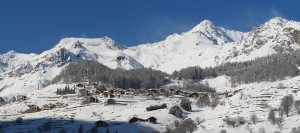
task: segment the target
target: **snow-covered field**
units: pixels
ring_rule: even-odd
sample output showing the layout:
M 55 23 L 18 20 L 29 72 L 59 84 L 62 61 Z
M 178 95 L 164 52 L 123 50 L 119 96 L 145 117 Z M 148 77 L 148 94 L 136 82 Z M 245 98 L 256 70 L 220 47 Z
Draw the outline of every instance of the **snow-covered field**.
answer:
M 87 131 L 91 129 L 96 121 L 101 120 L 108 122 L 110 125 L 109 130 L 113 132 L 117 131 L 126 133 L 129 132 L 151 132 L 155 131 L 164 132 L 166 124 L 170 125 L 176 120 L 182 120 L 168 113 L 171 106 L 180 104 L 181 97 L 159 97 L 159 100 L 147 100 L 142 96 L 124 97 L 116 98 L 116 100 L 126 105 L 108 105 L 104 104 L 107 99 L 100 95 L 96 96 L 101 102 L 82 105 L 82 99 L 76 95 L 66 95 L 64 98 L 55 94 L 57 88 L 63 88 L 66 84 L 53 84 L 41 90 L 37 90 L 27 94 L 27 100 L 20 102 L 13 102 L 0 107 L 0 120 L 2 125 L 10 121 L 14 122 L 18 117 L 22 117 L 24 122 L 20 125 L 16 124 L 8 124 L 2 131 L 8 133 L 21 131 L 26 132 L 38 132 L 37 128 L 42 126 L 47 122 L 52 124 L 53 131 L 58 131 L 63 127 L 69 132 L 78 131 L 79 125 L 83 125 L 84 130 Z M 300 76 L 281 81 L 256 83 L 241 85 L 234 88 L 230 88 L 229 78 L 225 76 L 221 76 L 214 79 L 206 79 L 205 81 L 209 82 L 210 86 L 216 87 L 217 91 L 222 92 L 242 89 L 242 91 L 231 97 L 220 99 L 221 103 L 217 107 L 213 109 L 209 107 L 200 108 L 196 107 L 196 99 L 190 98 L 192 102 L 192 112 L 184 111 L 184 118 L 191 118 L 194 120 L 198 117 L 206 121 L 199 125 L 196 132 L 203 133 L 214 133 L 219 132 L 225 128 L 229 133 L 234 132 L 247 132 L 251 129 L 256 133 L 262 126 L 268 132 L 280 131 L 284 133 L 290 132 L 292 128 L 300 125 L 299 116 L 293 108 L 289 117 L 284 117 L 283 125 L 280 129 L 277 125 L 272 125 L 267 119 L 270 108 L 278 108 L 282 97 L 288 94 L 292 94 L 295 100 L 300 100 L 300 92 L 293 93 L 292 90 L 299 90 L 300 80 Z M 43 110 L 39 112 L 26 114 L 20 113 L 28 109 L 28 104 L 35 104 L 42 108 L 42 105 L 57 102 L 63 102 L 69 105 L 63 108 L 58 108 L 50 110 Z M 227 117 L 243 117 L 247 120 L 246 124 L 234 128 L 227 126 L 223 119 Z M 134 117 L 143 118 L 156 117 L 158 124 L 153 124 L 144 122 L 129 124 L 128 120 Z M 168 108 L 152 111 L 146 111 L 146 107 L 153 105 L 160 105 L 165 102 Z M 258 117 L 258 121 L 255 125 L 250 122 L 250 116 L 255 113 Z M 285 88 L 283 89 L 276 89 L 281 82 Z M 105 132 L 107 128 L 98 128 L 98 131 Z

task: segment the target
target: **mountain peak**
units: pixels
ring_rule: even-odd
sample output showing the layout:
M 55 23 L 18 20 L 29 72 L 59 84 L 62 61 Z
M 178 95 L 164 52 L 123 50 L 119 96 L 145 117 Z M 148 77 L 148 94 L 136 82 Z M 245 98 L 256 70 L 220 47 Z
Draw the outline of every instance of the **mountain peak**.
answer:
M 193 28 L 192 31 L 195 32 L 208 29 L 215 29 L 215 25 L 213 24 L 214 23 L 209 20 L 203 20 L 203 21 Z
M 288 21 L 289 20 L 284 19 L 281 17 L 276 17 L 271 19 L 266 23 L 272 24 L 279 25 L 284 23 Z
M 212 21 L 208 20 L 203 20 L 199 25 L 205 26 L 209 26 L 214 25 Z
M 105 37 L 102 37 L 99 39 L 107 43 L 115 44 L 116 42 L 111 38 L 107 36 L 103 36 Z
M 8 51 L 6 54 L 11 54 L 9 55 L 13 54 L 16 54 L 17 52 L 13 50 Z

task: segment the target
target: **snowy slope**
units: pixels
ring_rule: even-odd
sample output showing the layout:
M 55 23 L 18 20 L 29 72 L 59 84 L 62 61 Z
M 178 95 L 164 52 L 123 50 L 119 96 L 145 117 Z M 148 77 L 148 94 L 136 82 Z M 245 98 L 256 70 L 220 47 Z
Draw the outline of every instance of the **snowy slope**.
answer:
M 101 120 L 108 121 L 110 124 L 119 123 L 108 128 L 114 132 L 117 130 L 121 133 L 132 132 L 140 132 L 145 131 L 150 132 L 155 131 L 164 132 L 166 124 L 171 125 L 176 120 L 181 120 L 168 113 L 171 106 L 180 104 L 180 97 L 163 97 L 158 100 L 146 100 L 144 96 L 135 96 L 116 98 L 117 101 L 126 103 L 126 105 L 104 105 L 104 101 L 108 100 L 100 95 L 94 95 L 101 101 L 98 103 L 94 103 L 82 105 L 82 98 L 72 94 L 62 97 L 55 94 L 57 88 L 63 88 L 67 84 L 53 84 L 41 90 L 33 91 L 27 94 L 27 101 L 10 103 L 0 107 L 0 119 L 7 122 L 14 121 L 20 116 L 25 120 L 31 120 L 21 125 L 12 124 L 5 128 L 3 132 L 16 132 L 19 130 L 26 132 L 32 131 L 37 132 L 37 128 L 48 122 L 60 125 L 60 127 L 65 127 L 68 132 L 78 128 L 80 124 L 84 124 L 84 131 L 90 130 L 96 121 Z M 207 107 L 200 108 L 196 106 L 196 99 L 190 98 L 192 102 L 192 112 L 185 111 L 183 116 L 194 120 L 198 117 L 206 120 L 199 125 L 196 133 L 217 133 L 224 129 L 231 133 L 240 132 L 249 132 L 249 128 L 258 133 L 259 128 L 264 127 L 267 132 L 281 131 L 283 133 L 288 133 L 295 127 L 299 126 L 299 120 L 300 116 L 293 107 L 289 117 L 284 116 L 284 121 L 281 129 L 276 125 L 271 125 L 267 119 L 270 108 L 277 108 L 280 104 L 281 99 L 288 94 L 292 94 L 295 100 L 300 100 L 300 91 L 299 87 L 300 77 L 299 77 L 290 78 L 280 81 L 245 84 L 232 88 L 227 91 L 242 89 L 242 91 L 230 97 L 226 98 L 220 100 L 222 104 L 220 104 L 214 109 Z M 42 108 L 43 104 L 61 102 L 69 104 L 64 108 L 58 108 L 50 110 L 44 110 L 34 113 L 23 114 L 22 112 L 29 108 L 26 105 L 35 104 Z M 240 116 L 246 119 L 248 123 L 234 128 L 226 125 L 223 119 L 227 117 L 236 117 Z M 224 92 L 224 84 L 229 84 L 228 78 L 223 76 L 206 80 L 211 83 L 217 82 L 217 84 L 211 84 L 218 90 Z M 143 123 L 129 124 L 128 120 L 135 116 L 141 118 L 156 117 L 158 124 Z M 151 105 L 159 105 L 166 102 L 168 108 L 152 111 L 145 111 L 145 108 Z M 257 124 L 250 123 L 250 116 L 255 113 L 258 118 Z M 277 85 L 281 83 L 286 89 L 277 89 Z M 101 132 L 105 132 L 105 128 L 98 128 Z M 295 89 L 299 92 L 292 93 Z M 61 128 L 53 128 L 54 131 Z M 76 122 L 71 123 L 72 119 Z M 276 118 L 278 116 L 276 111 Z

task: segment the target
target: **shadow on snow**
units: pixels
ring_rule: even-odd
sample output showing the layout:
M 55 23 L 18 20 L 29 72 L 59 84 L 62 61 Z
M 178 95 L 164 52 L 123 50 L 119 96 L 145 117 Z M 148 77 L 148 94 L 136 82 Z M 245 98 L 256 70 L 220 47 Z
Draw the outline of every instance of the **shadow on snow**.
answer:
M 13 121 L 8 121 L 0 120 L 0 133 L 17 133 L 15 132 L 24 133 L 35 133 L 40 132 L 45 133 L 43 132 L 56 133 L 65 132 L 76 133 L 80 131 L 80 130 L 84 132 L 84 133 L 89 132 L 95 133 L 94 132 L 100 133 L 99 132 L 103 133 L 108 132 L 107 129 L 111 133 L 138 133 L 143 132 L 147 133 L 147 132 L 151 133 L 156 131 L 153 127 L 149 126 L 146 125 L 149 123 L 135 123 L 131 124 L 127 122 L 123 121 L 104 121 L 109 124 L 109 127 L 96 127 L 94 121 L 90 121 L 70 120 L 61 119 L 47 118 L 40 118 L 38 119 L 20 119 Z

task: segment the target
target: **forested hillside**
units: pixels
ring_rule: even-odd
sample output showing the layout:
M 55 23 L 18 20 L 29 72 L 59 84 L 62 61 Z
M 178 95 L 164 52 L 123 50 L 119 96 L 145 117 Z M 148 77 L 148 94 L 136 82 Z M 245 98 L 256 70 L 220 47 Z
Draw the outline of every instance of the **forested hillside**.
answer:
M 288 53 L 281 53 L 275 54 L 265 57 L 257 58 L 254 60 L 243 62 L 231 62 L 212 68 L 213 67 L 203 69 L 199 67 L 190 67 L 182 69 L 178 71 L 173 72 L 172 78 L 179 77 L 186 79 L 192 79 L 197 80 L 212 77 L 216 77 L 224 74 L 231 77 L 231 81 L 233 85 L 243 83 L 247 83 L 267 81 L 273 81 L 286 78 L 284 77 L 293 77 L 297 75 L 299 71 L 297 67 L 300 63 L 300 50 L 298 50 Z
M 116 87 L 127 89 L 128 88 L 136 88 L 134 89 L 143 88 L 156 88 L 166 84 L 169 80 L 165 78 L 169 75 L 167 74 L 157 70 L 143 68 L 143 69 L 126 70 L 122 69 L 112 69 L 105 66 L 95 61 L 82 60 L 77 62 L 73 63 L 70 64 L 61 71 L 59 75 L 54 78 L 52 82 L 55 83 L 62 81 L 62 82 L 69 83 L 82 82 L 86 79 L 87 79 L 91 82 L 99 82 L 106 83 L 112 85 Z
M 275 54 L 265 57 L 257 58 L 254 60 L 243 62 L 234 62 L 226 63 L 222 65 L 212 68 L 212 67 L 207 68 L 193 67 L 184 68 L 179 71 L 174 71 L 171 77 L 174 78 L 180 77 L 184 79 L 188 79 L 199 80 L 211 77 L 216 77 L 224 74 L 231 77 L 232 86 L 233 85 L 244 83 L 260 82 L 265 81 L 273 81 L 286 78 L 284 77 L 293 77 L 297 75 L 299 71 L 298 66 L 300 63 L 300 50 L 298 50 L 288 53 L 281 53 Z M 128 70 L 120 69 L 111 69 L 97 62 L 93 61 L 88 61 L 84 60 L 74 63 L 72 63 L 62 70 L 60 74 L 53 79 L 53 83 L 56 83 L 60 81 L 67 83 L 82 82 L 85 78 L 92 82 L 101 82 L 110 84 L 116 87 L 125 88 L 123 89 L 132 88 L 156 88 L 164 85 L 170 81 L 165 78 L 169 75 L 157 70 L 143 68 L 143 69 Z

